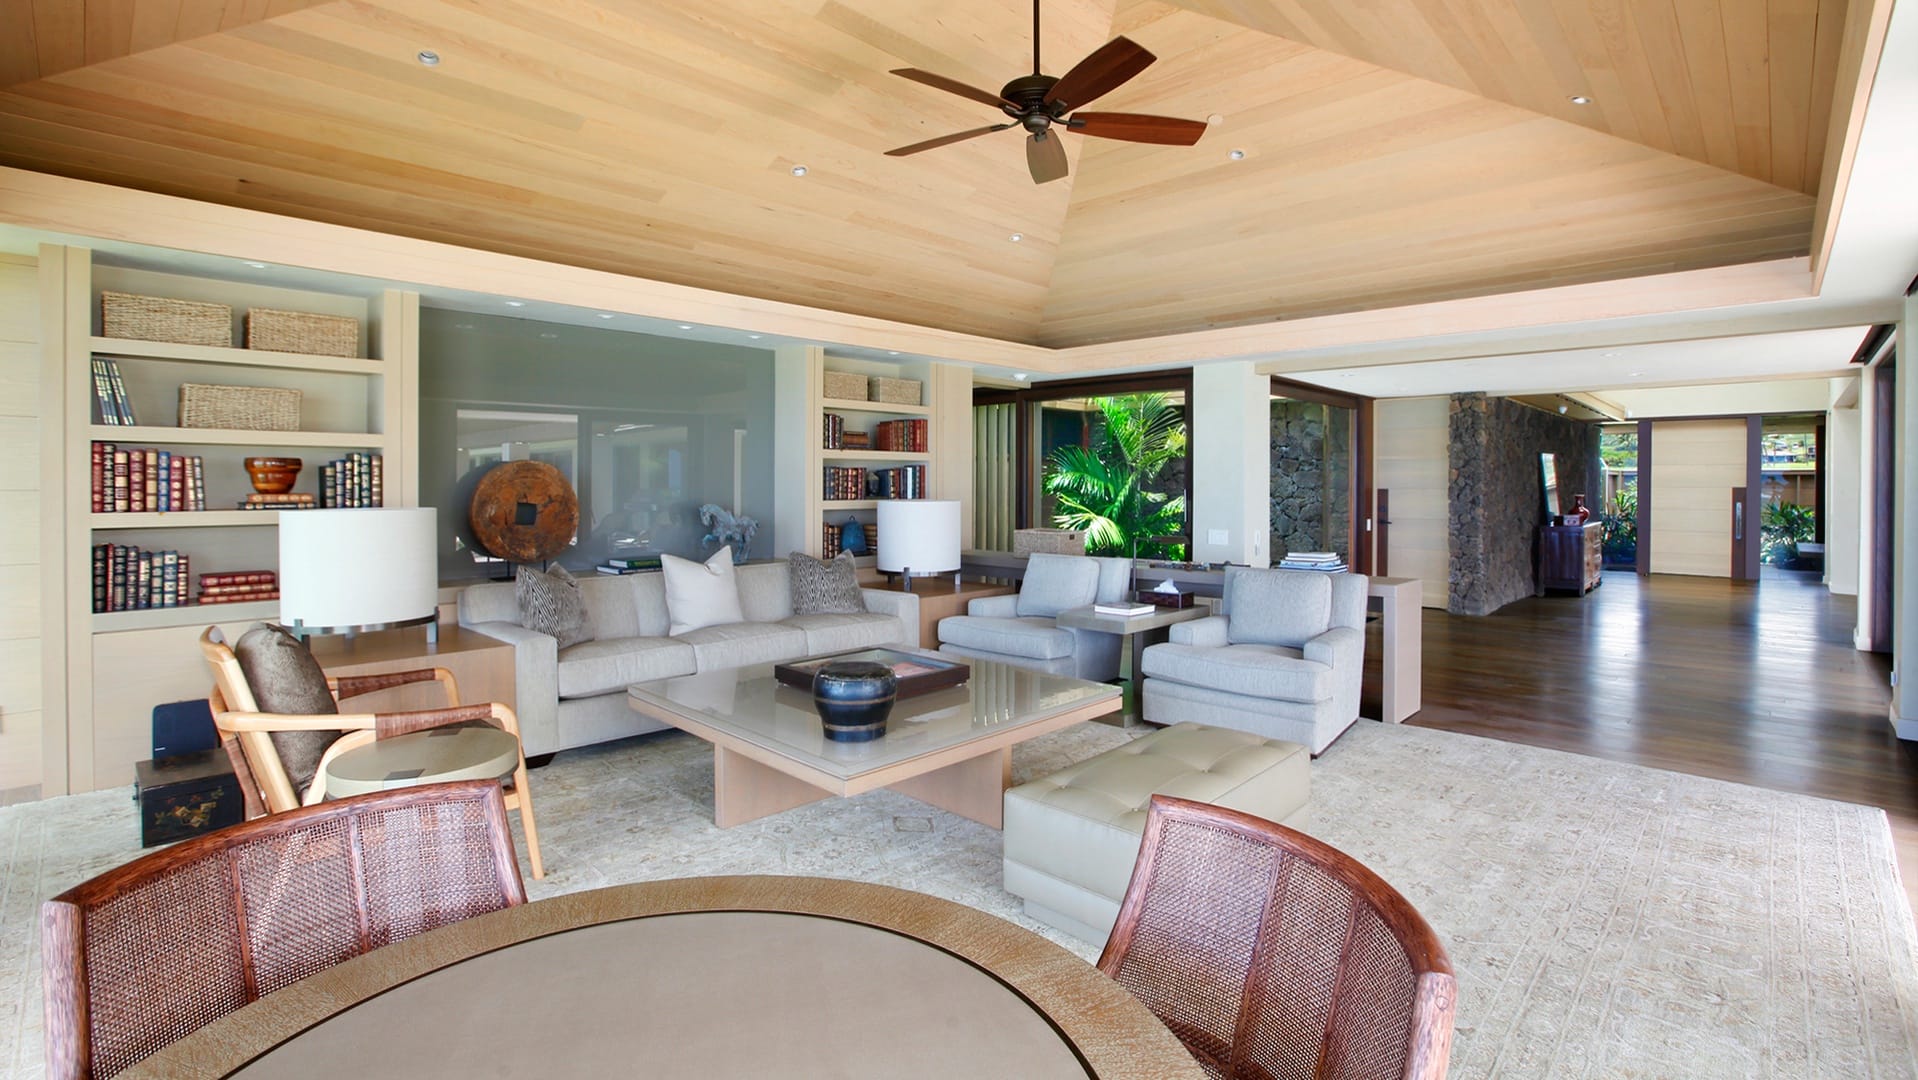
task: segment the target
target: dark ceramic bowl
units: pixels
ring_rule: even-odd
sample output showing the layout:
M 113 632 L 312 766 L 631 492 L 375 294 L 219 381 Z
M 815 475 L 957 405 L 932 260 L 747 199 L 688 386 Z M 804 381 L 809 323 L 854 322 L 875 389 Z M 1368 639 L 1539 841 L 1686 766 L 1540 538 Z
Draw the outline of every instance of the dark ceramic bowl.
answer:
M 821 718 L 825 735 L 830 740 L 848 742 L 870 741 L 885 734 L 887 718 L 896 699 L 897 681 L 890 666 L 868 661 L 838 661 L 822 666 L 815 674 L 813 684 L 815 706 Z
M 256 492 L 264 494 L 283 494 L 291 491 L 303 464 L 302 459 L 286 457 L 248 457 L 242 461 Z

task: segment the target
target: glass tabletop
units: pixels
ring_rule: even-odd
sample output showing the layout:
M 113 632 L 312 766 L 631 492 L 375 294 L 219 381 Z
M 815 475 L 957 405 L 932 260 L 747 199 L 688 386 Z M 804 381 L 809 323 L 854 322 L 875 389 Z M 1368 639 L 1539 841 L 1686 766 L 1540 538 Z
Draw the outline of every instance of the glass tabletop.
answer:
M 897 700 L 889 717 L 886 734 L 870 742 L 844 743 L 827 739 L 809 691 L 777 683 L 770 664 L 719 670 L 632 685 L 628 694 L 638 701 L 706 725 L 844 780 L 907 760 L 1046 719 L 1101 701 L 1119 702 L 1119 687 L 1037 672 L 996 662 L 960 657 L 972 670 L 966 684 Z

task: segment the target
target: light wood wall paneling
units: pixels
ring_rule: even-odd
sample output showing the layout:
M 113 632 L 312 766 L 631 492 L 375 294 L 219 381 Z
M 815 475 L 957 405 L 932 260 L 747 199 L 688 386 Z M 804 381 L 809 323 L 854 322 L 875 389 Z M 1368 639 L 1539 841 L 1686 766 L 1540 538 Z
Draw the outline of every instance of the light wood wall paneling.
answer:
M 1389 566 L 1392 576 L 1420 578 L 1422 607 L 1446 608 L 1450 569 L 1449 524 L 1449 400 L 1444 397 L 1380 399 L 1375 402 L 1375 457 L 1376 487 L 1390 491 Z

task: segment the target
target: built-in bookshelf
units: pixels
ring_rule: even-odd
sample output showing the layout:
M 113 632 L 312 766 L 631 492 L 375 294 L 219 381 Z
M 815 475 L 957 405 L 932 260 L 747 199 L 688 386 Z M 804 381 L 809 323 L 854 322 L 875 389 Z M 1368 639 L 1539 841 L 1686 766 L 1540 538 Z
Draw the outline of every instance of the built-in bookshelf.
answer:
M 242 462 L 249 457 L 299 457 L 303 463 L 292 490 L 320 504 L 322 466 L 351 460 L 357 477 L 376 454 L 383 464 L 385 505 L 413 505 L 417 499 L 412 431 L 417 413 L 417 295 L 338 277 L 338 291 L 279 287 L 270 266 L 255 273 L 238 263 L 230 279 L 121 266 L 82 247 L 42 247 L 43 310 L 59 313 L 60 333 L 46 345 L 63 377 L 59 461 L 45 475 L 58 478 L 65 558 L 59 621 L 65 658 L 70 790 L 119 785 L 131 777 L 131 763 L 150 755 L 150 713 L 154 704 L 205 696 L 209 678 L 192 640 L 209 624 L 236 635 L 253 622 L 278 619 L 278 600 L 226 586 L 240 601 L 198 604 L 201 575 L 278 571 L 278 520 L 295 509 L 241 509 L 255 489 Z M 108 337 L 101 333 L 100 295 L 103 291 L 221 303 L 233 308 L 233 348 Z M 199 486 L 189 497 L 120 511 L 95 501 L 95 444 L 199 461 Z M 187 383 L 301 391 L 296 431 L 180 427 L 180 390 Z M 243 319 L 249 307 L 352 317 L 361 328 L 358 356 L 342 357 L 245 349 Z M 95 611 L 95 551 L 104 548 L 109 569 L 116 549 L 138 549 L 186 562 L 188 573 L 152 607 Z M 103 402 L 94 380 L 95 360 L 110 361 L 125 397 Z
M 932 473 L 932 418 L 930 365 L 922 363 L 884 363 L 827 355 L 820 356 L 816 465 L 817 511 L 812 517 L 818 537 L 811 553 L 824 555 L 836 552 L 836 537 L 847 521 L 860 521 L 868 540 L 868 553 L 854 558 L 862 570 L 876 567 L 877 507 L 888 498 L 936 498 Z M 873 378 L 909 380 L 920 385 L 919 402 L 892 402 L 828 396 L 826 392 L 848 382 L 856 386 L 863 379 L 870 392 Z M 846 485 L 834 480 L 849 475 L 858 477 L 856 498 Z M 826 372 L 843 378 L 828 380 Z

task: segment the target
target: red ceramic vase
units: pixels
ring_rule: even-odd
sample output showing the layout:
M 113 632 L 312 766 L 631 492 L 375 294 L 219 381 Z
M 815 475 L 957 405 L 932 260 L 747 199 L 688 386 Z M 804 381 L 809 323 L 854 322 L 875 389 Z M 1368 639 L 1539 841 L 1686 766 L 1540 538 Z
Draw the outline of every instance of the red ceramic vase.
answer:
M 1592 514 L 1591 509 L 1585 505 L 1585 494 L 1575 494 L 1572 512 L 1568 516 L 1576 516 L 1580 525 L 1586 524 Z

